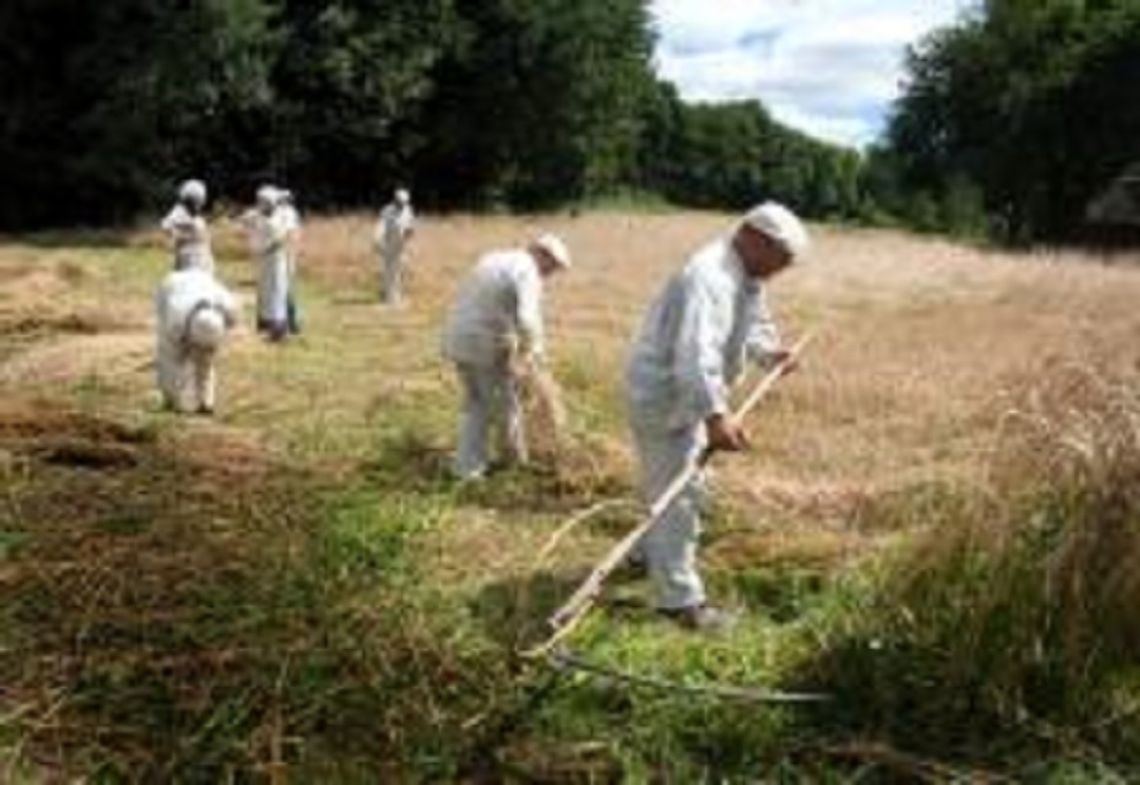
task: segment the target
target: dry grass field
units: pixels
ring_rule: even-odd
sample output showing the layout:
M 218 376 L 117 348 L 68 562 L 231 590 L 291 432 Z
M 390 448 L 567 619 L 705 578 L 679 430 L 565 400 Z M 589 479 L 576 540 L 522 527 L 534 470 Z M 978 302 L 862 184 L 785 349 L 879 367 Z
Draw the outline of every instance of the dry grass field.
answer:
M 754 455 L 721 461 L 721 483 L 772 543 L 803 551 L 803 535 L 839 546 L 860 535 L 845 527 L 861 503 L 916 484 L 984 480 L 1002 413 L 1021 405 L 1028 389 L 1047 384 L 1057 369 L 1112 375 L 1133 373 L 1140 358 L 1140 273 L 1123 257 L 1113 265 L 1079 253 L 1004 254 L 888 232 L 820 228 L 811 262 L 775 282 L 768 296 L 789 339 L 810 329 L 819 333 L 803 369 L 753 421 Z M 434 342 L 456 280 L 481 250 L 519 243 L 540 226 L 562 232 L 575 254 L 576 268 L 549 287 L 547 312 L 553 352 L 573 411 L 620 446 L 625 444 L 621 413 L 622 362 L 645 305 L 690 251 L 731 224 L 731 218 L 716 214 L 640 215 L 597 214 L 578 219 L 537 220 L 458 218 L 427 224 L 415 247 L 411 313 L 387 320 L 417 328 L 398 355 L 377 358 L 376 374 L 400 367 L 403 384 L 414 384 L 410 369 L 424 368 L 424 384 L 432 384 L 438 371 Z M 369 293 L 372 272 L 361 265 L 368 228 L 364 220 L 340 219 L 321 223 L 309 230 L 308 243 L 315 252 L 309 274 L 329 286 Z M 727 540 L 725 556 L 738 551 L 736 542 Z M 437 414 L 450 420 L 451 407 Z
M 613 665 L 690 682 L 746 682 L 830 689 L 834 703 L 821 714 L 711 703 L 575 680 L 537 706 L 542 674 L 512 660 L 512 647 L 633 519 L 622 515 L 584 527 L 546 568 L 533 559 L 556 526 L 579 508 L 634 492 L 621 403 L 622 358 L 645 305 L 689 251 L 732 223 L 724 214 L 603 212 L 536 217 L 425 217 L 413 244 L 407 306 L 380 307 L 368 216 L 321 218 L 306 226 L 301 293 L 305 334 L 275 347 L 242 328 L 222 358 L 219 415 L 212 421 L 161 414 L 151 380 L 150 294 L 167 264 L 159 236 L 8 240 L 0 252 L 0 781 L 177 781 L 356 782 L 408 780 L 663 781 L 777 776 L 808 781 L 947 779 L 979 773 L 1100 778 L 1137 763 L 1140 683 L 1129 654 L 1099 659 L 1136 636 L 1122 598 L 1140 600 L 1135 533 L 1140 459 L 1140 256 L 1000 252 L 888 232 L 817 226 L 811 260 L 772 283 L 768 299 L 787 337 L 817 332 L 803 364 L 751 418 L 752 453 L 715 459 L 718 498 L 703 555 L 714 593 L 749 613 L 742 630 L 723 640 L 701 640 L 670 629 L 636 607 L 644 587 L 618 586 L 627 601 L 594 615 L 577 644 Z M 438 357 L 439 325 L 459 279 L 481 251 L 521 243 L 539 227 L 564 235 L 576 266 L 548 288 L 546 310 L 554 370 L 570 407 L 569 437 L 556 463 L 492 477 L 483 488 L 454 487 L 445 476 L 458 404 L 454 376 Z M 219 274 L 252 304 L 252 268 L 233 226 L 218 226 Z

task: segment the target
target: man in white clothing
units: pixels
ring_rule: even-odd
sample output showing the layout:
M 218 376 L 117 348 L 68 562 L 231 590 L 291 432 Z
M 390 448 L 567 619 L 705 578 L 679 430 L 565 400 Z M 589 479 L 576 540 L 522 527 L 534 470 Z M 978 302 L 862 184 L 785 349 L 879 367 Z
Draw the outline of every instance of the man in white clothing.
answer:
M 543 234 L 523 249 L 498 251 L 485 254 L 465 280 L 449 313 L 443 339 L 443 354 L 455 364 L 463 390 L 463 401 L 454 473 L 463 480 L 482 476 L 487 470 L 487 431 L 492 420 L 497 420 L 507 457 L 523 463 L 527 458 L 516 381 L 516 368 L 526 364 L 540 364 L 544 350 L 541 302 L 544 279 L 572 265 L 566 245 L 555 235 Z
M 252 252 L 258 265 L 257 329 L 267 334 L 271 341 L 283 340 L 288 331 L 288 308 L 287 301 L 289 282 L 289 271 L 287 251 L 287 242 L 290 230 L 289 215 L 280 208 L 278 190 L 272 186 L 264 185 L 257 190 L 255 207 L 243 214 L 242 221 L 249 235 Z
M 650 503 L 666 490 L 676 476 L 706 449 L 736 451 L 748 446 L 742 425 L 731 417 L 727 394 L 748 360 L 773 364 L 786 356 L 764 300 L 764 284 L 801 257 L 808 247 L 807 231 L 795 215 L 782 206 L 769 201 L 750 211 L 732 232 L 709 243 L 691 256 L 682 270 L 671 279 L 647 313 L 627 365 L 628 413 L 640 464 L 642 490 Z M 653 580 L 658 610 L 692 628 L 709 628 L 724 625 L 730 617 L 706 604 L 703 585 L 695 565 L 703 482 L 698 476 L 645 537 L 638 547 Z
M 171 239 L 174 259 L 173 269 L 178 270 L 197 268 L 213 273 L 215 264 L 211 248 L 208 226 L 203 213 L 207 198 L 206 185 L 199 180 L 187 180 L 180 185 L 178 192 L 178 201 L 161 222 L 161 227 Z
M 395 191 L 393 201 L 384 207 L 380 214 L 374 237 L 375 246 L 380 258 L 381 300 L 388 304 L 397 304 L 401 299 L 404 273 L 403 268 L 403 253 L 406 245 L 414 233 L 415 216 L 411 205 L 409 192 L 402 188 Z
M 287 231 L 285 243 L 288 275 L 286 305 L 288 333 L 300 334 L 300 314 L 296 296 L 297 267 L 301 248 L 301 222 L 292 191 L 285 189 L 277 191 L 278 201 L 278 209 L 282 212 Z
M 209 273 L 199 268 L 170 272 L 158 288 L 155 299 L 156 315 L 156 360 L 157 382 L 165 407 L 179 412 L 194 411 L 204 414 L 212 414 L 216 404 L 215 360 L 226 334 L 236 323 L 238 312 L 236 298 Z

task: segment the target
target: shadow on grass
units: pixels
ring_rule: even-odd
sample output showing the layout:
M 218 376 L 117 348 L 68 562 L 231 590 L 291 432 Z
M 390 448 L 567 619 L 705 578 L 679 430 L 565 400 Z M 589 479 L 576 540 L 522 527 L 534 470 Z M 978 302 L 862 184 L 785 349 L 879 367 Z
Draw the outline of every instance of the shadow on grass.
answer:
M 820 572 L 802 569 L 753 567 L 748 569 L 728 571 L 709 570 L 708 581 L 713 596 L 727 596 L 730 604 L 745 607 L 750 613 L 761 614 L 775 624 L 789 624 L 803 618 L 826 598 L 826 578 Z
M 375 450 L 376 456 L 362 464 L 361 471 L 364 478 L 377 489 L 396 491 L 410 491 L 428 494 L 452 494 L 459 485 L 452 477 L 450 469 L 451 453 L 446 447 L 433 443 L 413 430 L 407 430 L 385 436 Z
M 525 466 L 511 466 L 492 469 L 483 481 L 463 484 L 459 498 L 460 502 L 489 509 L 508 511 L 523 511 L 536 514 L 569 514 L 607 498 L 620 498 L 629 494 L 628 487 L 615 478 L 582 478 L 553 464 L 535 462 Z
M 1032 764 L 1045 764 L 1039 782 L 1052 782 L 1047 771 L 1070 751 L 1060 739 L 1048 740 L 1035 734 L 1030 725 L 1012 724 L 992 712 L 990 678 L 978 670 L 974 678 L 966 675 L 972 664 L 947 662 L 938 650 L 908 642 L 886 640 L 870 636 L 852 635 L 836 642 L 804 664 L 791 679 L 809 683 L 835 697 L 823 711 L 812 712 L 805 727 L 813 741 L 806 753 L 841 765 L 862 766 L 889 781 L 975 782 L 1022 781 L 1020 774 L 1007 781 L 1007 774 Z M 959 670 L 961 679 L 938 678 L 952 670 Z M 1077 779 L 1072 782 L 1100 781 Z
M 965 600 L 951 591 L 948 597 L 910 597 L 895 584 L 846 608 L 847 619 L 821 636 L 822 646 L 799 666 L 791 679 L 829 693 L 836 698 L 810 721 L 814 749 L 843 762 L 868 764 L 878 770 L 925 781 L 1112 782 L 1133 781 L 1140 761 L 1135 714 L 1114 714 L 1095 689 L 1105 686 L 1093 678 L 1082 685 L 1086 672 L 1070 673 L 1059 667 L 1060 644 L 1043 636 L 1027 645 L 1014 632 L 1024 621 L 1007 605 L 1009 595 L 991 597 L 994 614 L 978 625 L 969 616 L 978 599 Z
M 569 513 L 606 496 L 617 497 L 629 492 L 628 486 L 615 477 L 583 478 L 551 463 L 533 462 L 525 466 L 493 465 L 487 475 L 479 480 L 459 481 L 452 474 L 453 446 L 437 444 L 410 429 L 386 436 L 376 448 L 376 457 L 362 465 L 362 472 L 375 487 L 389 490 L 448 495 L 458 504 L 493 510 L 535 513 Z
M 471 614 L 479 621 L 489 638 L 506 649 L 513 652 L 538 643 L 550 634 L 546 619 L 569 597 L 584 577 L 583 573 L 561 573 L 539 572 L 527 576 L 515 577 L 487 585 L 470 603 Z

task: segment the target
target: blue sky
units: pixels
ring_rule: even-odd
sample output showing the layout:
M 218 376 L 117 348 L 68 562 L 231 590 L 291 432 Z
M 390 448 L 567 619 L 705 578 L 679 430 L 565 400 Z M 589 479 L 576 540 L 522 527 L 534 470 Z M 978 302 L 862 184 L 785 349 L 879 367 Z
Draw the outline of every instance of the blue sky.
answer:
M 952 22 L 976 4 L 976 0 L 652 0 L 652 10 L 659 39 L 655 59 L 659 75 L 675 83 L 685 99 L 709 101 L 759 97 L 778 120 L 821 138 L 858 147 L 874 140 L 882 128 L 890 102 L 898 95 L 905 48 L 933 29 Z

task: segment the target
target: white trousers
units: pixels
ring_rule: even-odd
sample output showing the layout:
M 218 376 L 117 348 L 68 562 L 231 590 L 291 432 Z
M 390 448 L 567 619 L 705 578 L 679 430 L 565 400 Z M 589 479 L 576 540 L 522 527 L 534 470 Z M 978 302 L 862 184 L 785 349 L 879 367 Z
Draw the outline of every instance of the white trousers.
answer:
M 177 338 L 164 334 L 158 340 L 156 364 L 157 382 L 165 404 L 177 411 L 191 411 L 201 409 L 213 410 L 216 402 L 216 380 L 215 363 L 216 351 L 192 346 Z M 187 392 L 192 396 L 187 402 Z
M 385 249 L 381 254 L 381 297 L 384 302 L 390 304 L 399 303 L 402 297 L 403 283 L 403 276 L 402 249 Z
M 264 254 L 259 261 L 258 312 L 258 322 L 263 328 L 284 330 L 287 319 L 287 299 L 289 284 L 289 268 L 287 258 L 283 250 Z
M 703 474 L 699 472 L 638 545 L 637 551 L 646 561 L 655 592 L 657 608 L 676 609 L 699 605 L 705 603 L 705 590 L 696 566 L 697 545 L 701 529 L 700 512 L 706 494 Z M 691 460 L 695 460 L 705 446 L 705 434 L 702 422 L 680 429 L 669 429 L 659 420 L 641 417 L 635 411 L 631 417 L 631 425 L 640 466 L 640 481 L 647 504 L 652 504 L 670 485 Z
M 454 461 L 454 473 L 461 478 L 480 477 L 487 469 L 487 449 L 488 431 L 494 426 L 506 457 L 521 463 L 527 462 L 527 452 L 517 385 L 506 364 L 480 365 L 458 362 L 456 366 L 462 389 L 463 397 L 459 428 L 457 452 Z

